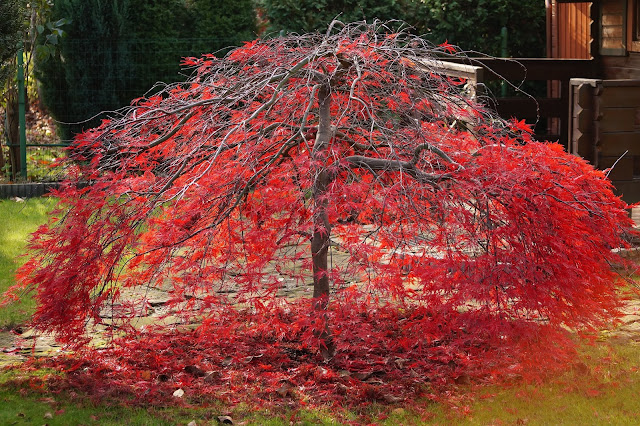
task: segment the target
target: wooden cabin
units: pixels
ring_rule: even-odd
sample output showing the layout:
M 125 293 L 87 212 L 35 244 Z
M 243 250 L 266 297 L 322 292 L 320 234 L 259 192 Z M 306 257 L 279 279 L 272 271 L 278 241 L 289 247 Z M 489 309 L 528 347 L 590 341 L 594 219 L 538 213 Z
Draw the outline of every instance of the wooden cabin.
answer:
M 562 0 L 546 0 L 547 16 L 547 50 L 549 58 L 590 60 L 593 64 L 588 76 L 581 76 L 578 68 L 568 83 L 567 147 L 572 152 L 586 158 L 599 169 L 610 169 L 609 175 L 618 191 L 626 201 L 631 203 L 640 201 L 640 0 L 603 0 L 591 2 L 581 2 Z M 550 93 L 557 96 L 557 89 L 551 83 Z
M 581 76 L 577 69 L 575 77 L 569 80 L 567 134 L 567 146 L 570 151 L 586 158 L 595 166 L 602 169 L 611 169 L 609 174 L 618 192 L 629 203 L 640 201 L 640 0 L 603 0 L 592 2 L 578 2 L 562 0 L 547 0 L 547 52 L 550 57 L 561 59 L 587 59 L 593 62 L 595 75 Z
M 540 124 L 536 129 L 536 136 L 542 139 L 559 141 L 571 152 L 586 158 L 595 166 L 604 170 L 613 167 L 609 175 L 618 191 L 628 203 L 640 202 L 640 0 L 602 0 L 589 2 L 565 0 L 546 0 L 547 22 L 547 58 L 520 58 L 513 60 L 497 58 L 474 58 L 466 64 L 483 66 L 475 81 L 482 82 L 503 76 L 514 82 L 536 80 L 546 81 L 548 96 L 535 99 L 517 96 L 496 99 L 496 109 L 505 118 L 515 117 Z

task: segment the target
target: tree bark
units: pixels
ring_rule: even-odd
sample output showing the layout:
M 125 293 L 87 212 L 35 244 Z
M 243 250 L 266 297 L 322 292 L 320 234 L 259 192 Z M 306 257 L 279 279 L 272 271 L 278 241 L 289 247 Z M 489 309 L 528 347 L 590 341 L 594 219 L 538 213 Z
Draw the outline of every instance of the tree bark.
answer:
M 326 313 L 330 291 L 328 264 L 328 253 L 331 229 L 327 213 L 328 201 L 326 193 L 332 179 L 332 175 L 326 168 L 327 152 L 331 137 L 331 118 L 330 109 L 331 103 L 330 86 L 326 83 L 318 89 L 319 117 L 318 129 L 312 155 L 319 167 L 313 187 L 313 197 L 314 207 L 313 226 L 314 226 L 311 245 L 314 287 L 314 306 L 319 315 L 323 319 L 324 325 L 317 334 L 321 342 L 321 353 L 325 359 L 331 358 L 335 352 L 332 336 L 328 326 Z

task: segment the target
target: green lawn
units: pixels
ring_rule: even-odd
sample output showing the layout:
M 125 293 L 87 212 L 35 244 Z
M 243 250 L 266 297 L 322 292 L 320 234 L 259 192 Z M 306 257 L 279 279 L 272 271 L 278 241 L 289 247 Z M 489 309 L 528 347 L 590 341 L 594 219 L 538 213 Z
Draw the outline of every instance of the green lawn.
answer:
M 29 234 L 35 231 L 38 226 L 46 222 L 48 212 L 55 206 L 55 200 L 50 198 L 34 198 L 19 202 L 8 200 L 0 200 L 0 294 L 14 283 L 14 275 L 17 268 L 23 259 L 18 256 L 23 255 Z M 33 301 L 29 297 L 25 297 L 20 303 L 11 305 L 0 309 L 0 330 L 14 327 L 22 323 L 28 318 L 34 307 Z
M 166 425 L 185 424 L 189 422 L 176 422 L 176 416 L 172 415 L 163 420 L 162 412 L 156 412 L 123 407 L 101 406 L 96 406 L 89 403 L 76 404 L 66 403 L 60 403 L 60 398 L 50 397 L 42 395 L 20 393 L 20 389 L 0 387 L 0 425 L 58 425 L 62 426 L 73 425 Z

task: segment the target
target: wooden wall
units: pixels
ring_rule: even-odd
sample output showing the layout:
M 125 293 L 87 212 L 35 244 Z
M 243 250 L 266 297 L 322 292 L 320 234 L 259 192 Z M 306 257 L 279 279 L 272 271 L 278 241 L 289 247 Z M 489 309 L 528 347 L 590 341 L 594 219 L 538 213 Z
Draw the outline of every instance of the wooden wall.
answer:
M 552 57 L 557 58 L 590 59 L 591 55 L 590 45 L 592 40 L 591 33 L 591 3 L 587 2 L 581 2 L 579 3 L 554 3 L 555 15 L 554 19 L 556 23 L 552 37 L 556 41 L 551 44 L 556 48 L 552 53 Z
M 640 47 L 638 42 L 633 40 L 631 31 L 633 26 L 634 2 L 630 0 L 601 0 L 600 5 L 601 35 L 600 57 L 600 72 L 603 79 L 640 79 Z
M 603 170 L 615 166 L 610 172 L 609 177 L 613 182 L 617 191 L 629 203 L 640 202 L 640 80 L 617 80 L 571 79 L 570 100 L 572 124 L 570 132 L 571 152 L 585 157 L 596 167 Z
M 547 0 L 548 38 L 548 57 L 555 58 L 572 58 L 587 59 L 591 57 L 596 57 L 600 64 L 599 73 L 602 79 L 640 79 L 640 41 L 633 41 L 632 32 L 634 12 L 634 0 L 602 0 L 598 2 L 565 2 L 566 0 Z
M 591 2 L 562 2 L 558 0 L 546 0 L 547 16 L 547 54 L 548 58 L 567 59 L 589 59 L 593 57 L 594 26 L 593 12 L 595 8 Z M 556 118 L 549 118 L 547 122 L 547 134 L 552 135 L 558 134 L 563 144 L 567 145 L 567 125 L 565 116 L 560 119 Z M 568 81 L 550 80 L 547 86 L 548 98 L 567 98 L 568 90 Z M 575 69 L 573 76 L 588 78 L 594 75 L 586 73 L 582 74 L 580 69 Z
M 618 191 L 628 203 L 640 202 L 640 40 L 635 40 L 633 32 L 635 7 L 638 0 L 601 0 L 590 4 L 590 13 L 584 13 L 591 18 L 591 52 L 597 67 L 596 75 L 589 78 L 571 79 L 568 92 L 569 116 L 568 138 L 570 151 L 585 158 L 598 168 L 603 170 L 611 168 L 609 176 Z M 570 47 L 580 41 L 585 27 L 578 24 L 582 18 L 579 12 L 586 12 L 585 4 L 566 0 L 548 0 L 547 4 L 552 6 L 552 10 L 547 9 L 549 35 L 552 39 L 548 44 L 550 54 L 554 57 L 584 54 Z M 568 38 L 562 38 L 563 31 L 577 34 Z
M 601 57 L 601 73 L 604 79 L 640 79 L 640 53 L 636 52 L 628 52 L 628 56 L 605 56 Z

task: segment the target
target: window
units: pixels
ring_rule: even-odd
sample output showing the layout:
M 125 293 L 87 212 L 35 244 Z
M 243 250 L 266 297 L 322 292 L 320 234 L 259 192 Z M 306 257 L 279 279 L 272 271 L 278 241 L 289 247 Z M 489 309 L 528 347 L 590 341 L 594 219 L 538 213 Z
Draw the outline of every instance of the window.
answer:
M 607 56 L 626 56 L 631 39 L 631 27 L 629 24 L 630 16 L 629 9 L 632 3 L 638 0 L 624 0 L 620 1 L 616 0 L 604 1 L 599 3 L 600 17 L 599 21 L 600 25 L 600 54 Z
M 629 47 L 629 51 L 640 52 L 640 0 L 629 0 L 628 5 L 628 27 Z
M 632 6 L 632 11 L 633 21 L 632 25 L 633 37 L 633 41 L 640 41 L 640 0 L 634 0 Z

